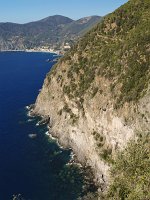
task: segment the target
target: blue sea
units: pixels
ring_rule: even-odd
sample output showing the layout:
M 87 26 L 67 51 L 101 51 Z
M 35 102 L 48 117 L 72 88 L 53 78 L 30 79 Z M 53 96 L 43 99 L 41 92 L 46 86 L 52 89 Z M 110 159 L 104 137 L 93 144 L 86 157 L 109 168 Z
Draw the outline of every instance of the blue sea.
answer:
M 82 190 L 84 179 L 84 175 L 81 169 L 75 165 L 67 165 L 71 158 L 71 149 L 64 150 L 58 146 L 55 140 L 51 139 L 46 135 L 47 129 L 46 125 L 40 126 L 36 126 L 39 119 L 37 118 L 28 118 L 26 106 L 34 103 L 43 83 L 45 77 L 51 68 L 53 64 L 45 61 L 53 57 L 53 54 L 43 53 L 11 52 L 1 52 L 0 55 L 0 200 L 12 200 L 17 198 L 13 198 L 13 195 L 19 195 L 18 199 L 33 200 L 74 200 L 82 194 Z M 35 138 L 29 137 L 30 134 L 36 134 Z

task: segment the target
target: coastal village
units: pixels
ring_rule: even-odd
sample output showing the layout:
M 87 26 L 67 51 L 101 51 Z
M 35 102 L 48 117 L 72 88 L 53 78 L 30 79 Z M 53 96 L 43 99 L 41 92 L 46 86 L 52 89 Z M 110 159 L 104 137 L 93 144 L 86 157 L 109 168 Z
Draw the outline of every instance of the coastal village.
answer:
M 69 49 L 70 51 L 71 45 L 69 42 L 63 42 L 62 44 L 48 45 L 38 46 L 40 47 L 28 48 L 18 49 L 18 48 L 11 50 L 8 51 L 20 51 L 33 52 L 39 52 L 54 53 L 60 55 L 64 55 L 66 51 L 67 52 Z M 0 50 L 0 52 L 4 52 L 9 50 L 5 49 L 7 50 Z
M 26 51 L 31 52 L 46 52 L 55 53 L 59 55 L 64 55 L 64 53 L 68 51 L 71 47 L 71 44 L 67 42 L 64 42 L 60 45 L 51 45 L 53 46 L 46 45 L 48 46 L 43 46 L 31 49 L 26 49 Z

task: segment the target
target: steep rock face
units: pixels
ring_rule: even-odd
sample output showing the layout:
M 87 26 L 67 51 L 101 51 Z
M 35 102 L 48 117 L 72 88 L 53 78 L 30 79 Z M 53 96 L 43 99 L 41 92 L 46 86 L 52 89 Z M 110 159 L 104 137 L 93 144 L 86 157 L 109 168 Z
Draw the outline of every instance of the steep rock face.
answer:
M 149 1 L 132 0 L 105 18 L 102 23 L 85 35 L 78 44 L 59 61 L 53 68 L 46 78 L 42 90 L 37 99 L 35 106 L 35 112 L 44 115 L 50 115 L 50 130 L 59 140 L 62 145 L 72 147 L 78 158 L 82 162 L 91 166 L 98 182 L 104 185 L 109 182 L 109 168 L 117 150 L 123 149 L 130 139 L 136 139 L 142 132 L 150 132 L 150 89 L 149 82 L 150 78 L 149 55 L 150 48 L 149 39 L 150 34 L 149 25 Z

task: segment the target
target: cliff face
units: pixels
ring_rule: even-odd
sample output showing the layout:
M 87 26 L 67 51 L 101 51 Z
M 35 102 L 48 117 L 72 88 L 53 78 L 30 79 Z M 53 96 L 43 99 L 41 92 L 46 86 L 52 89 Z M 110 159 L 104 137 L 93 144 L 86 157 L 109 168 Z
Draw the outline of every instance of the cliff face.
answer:
M 58 137 L 61 144 L 72 147 L 78 158 L 78 160 L 91 166 L 98 182 L 104 185 L 109 182 L 109 168 L 117 150 L 123 149 L 131 138 L 136 139 L 142 132 L 150 132 L 150 88 L 149 83 L 150 77 L 149 54 L 150 48 L 149 39 L 150 34 L 149 1 L 132 0 L 108 16 L 99 24 L 82 38 L 77 45 L 73 47 L 71 51 L 66 54 L 53 68 L 46 78 L 42 90 L 37 99 L 35 106 L 35 112 L 44 115 L 50 115 L 50 130 L 54 136 Z

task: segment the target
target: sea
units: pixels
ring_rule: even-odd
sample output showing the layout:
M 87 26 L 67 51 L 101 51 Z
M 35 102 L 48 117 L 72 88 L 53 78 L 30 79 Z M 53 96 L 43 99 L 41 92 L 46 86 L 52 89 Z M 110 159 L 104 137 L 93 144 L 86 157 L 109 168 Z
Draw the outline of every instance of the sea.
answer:
M 68 164 L 72 157 L 72 153 L 71 149 L 64 149 L 58 145 L 57 141 L 46 134 L 48 130 L 47 125 L 38 126 L 39 117 L 35 117 L 35 118 L 28 116 L 28 111 L 26 106 L 35 103 L 37 97 L 42 86 L 45 77 L 55 62 L 46 62 L 47 59 L 54 59 L 54 54 L 47 53 L 25 52 L 0 52 L 0 200 L 74 200 L 83 195 L 84 179 L 84 173 L 78 165 L 74 164 Z

